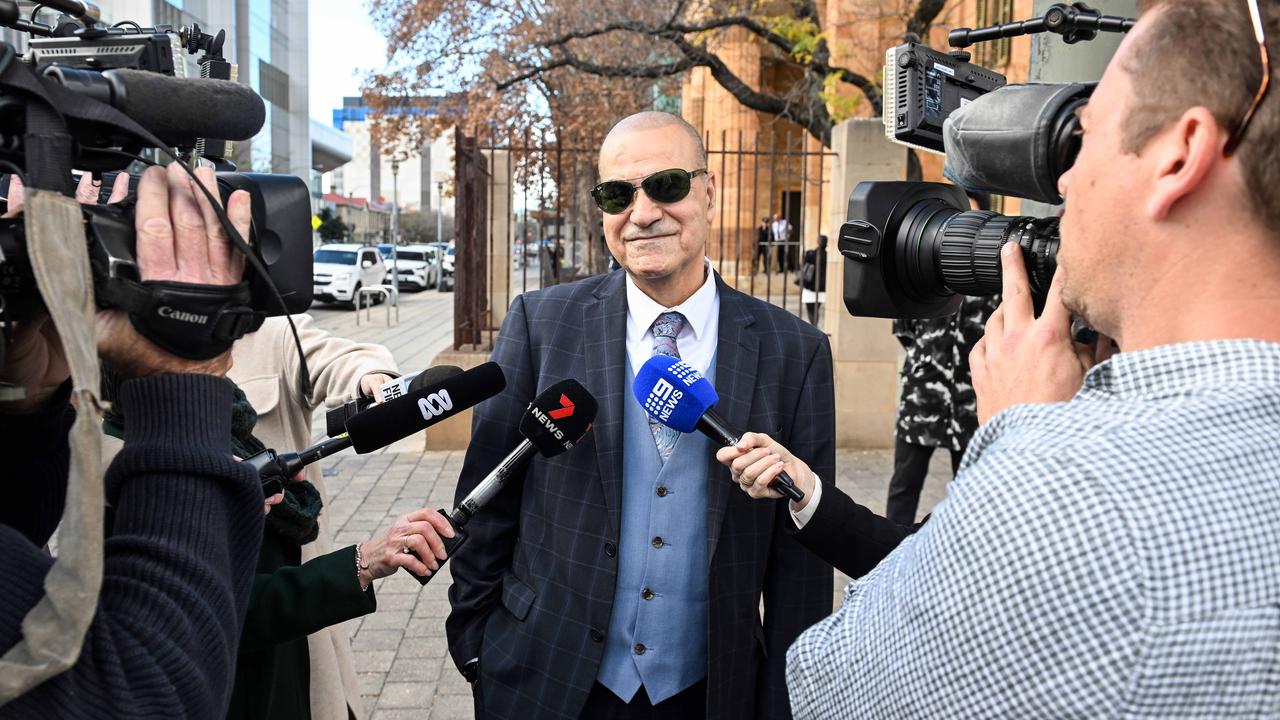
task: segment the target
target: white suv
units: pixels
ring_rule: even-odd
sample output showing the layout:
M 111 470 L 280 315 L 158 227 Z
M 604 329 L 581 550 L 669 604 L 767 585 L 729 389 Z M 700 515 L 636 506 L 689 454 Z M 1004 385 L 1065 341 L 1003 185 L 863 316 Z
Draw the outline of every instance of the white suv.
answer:
M 313 258 L 313 293 L 316 300 L 324 302 L 341 302 L 354 304 L 356 293 L 364 286 L 382 284 L 386 273 L 385 263 L 376 247 L 356 244 L 325 244 L 316 249 Z
M 439 277 L 439 270 L 436 262 L 437 248 L 431 245 L 417 244 L 400 246 L 395 249 L 396 260 L 392 263 L 389 246 L 383 253 L 388 266 L 385 283 L 391 284 L 393 273 L 398 271 L 400 287 L 419 291 L 436 287 Z

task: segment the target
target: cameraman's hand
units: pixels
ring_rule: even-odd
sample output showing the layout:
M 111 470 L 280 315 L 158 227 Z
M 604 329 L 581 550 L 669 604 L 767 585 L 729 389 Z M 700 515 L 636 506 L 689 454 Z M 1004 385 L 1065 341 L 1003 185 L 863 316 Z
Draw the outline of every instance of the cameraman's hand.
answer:
M 25 394 L 24 399 L 0 403 L 0 411 L 16 414 L 30 413 L 40 409 L 44 404 L 70 376 L 70 369 L 64 355 L 61 343 L 51 318 L 45 313 L 39 318 L 16 325 L 12 341 L 6 349 L 5 364 L 0 370 L 0 381 L 22 387 Z
M 970 369 L 976 396 L 979 423 L 984 423 L 1004 409 L 1018 404 L 1059 402 L 1071 399 L 1081 387 L 1085 373 L 1094 361 L 1094 348 L 1075 344 L 1071 335 L 1071 316 L 1061 301 L 1061 273 L 1056 274 L 1046 299 L 1044 311 L 1039 318 L 1035 318 L 1029 283 L 1021 250 L 1015 243 L 1006 243 L 1002 249 L 1002 302 L 985 325 L 985 334 L 970 354 Z
M 100 193 L 101 183 L 93 179 L 92 175 L 86 172 L 81 175 L 76 188 L 76 198 L 80 203 L 92 205 L 98 204 Z M 106 203 L 111 204 L 120 202 L 128 195 L 129 177 L 127 173 L 121 172 L 115 176 L 109 198 Z
M 142 280 L 168 281 L 214 285 L 232 285 L 240 282 L 245 260 L 224 232 L 211 205 L 177 163 L 164 168 L 150 167 L 143 175 L 138 185 L 136 210 L 137 258 Z M 209 360 L 191 360 L 175 356 L 157 347 L 138 334 L 123 311 L 113 310 L 98 313 L 98 353 L 126 378 L 168 373 L 179 374 L 187 373 L 225 375 L 231 364 L 230 351 Z M 248 238 L 251 214 L 250 197 L 245 191 L 235 191 L 228 200 L 227 215 L 241 237 Z M 214 172 L 208 168 L 197 168 L 195 174 L 217 202 L 218 194 Z

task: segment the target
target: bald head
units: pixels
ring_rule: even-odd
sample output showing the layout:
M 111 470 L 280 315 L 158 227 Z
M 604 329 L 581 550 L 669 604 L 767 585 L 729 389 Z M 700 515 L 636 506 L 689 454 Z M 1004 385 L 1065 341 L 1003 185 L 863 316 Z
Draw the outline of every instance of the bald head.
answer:
M 670 113 L 655 111 L 644 111 L 623 118 L 610 129 L 601 147 L 601 159 L 603 159 L 606 149 L 623 141 L 626 136 L 634 132 L 673 128 L 679 129 L 688 140 L 689 148 L 696 158 L 697 168 L 705 168 L 707 164 L 707 155 L 701 136 L 695 128 L 681 117 Z

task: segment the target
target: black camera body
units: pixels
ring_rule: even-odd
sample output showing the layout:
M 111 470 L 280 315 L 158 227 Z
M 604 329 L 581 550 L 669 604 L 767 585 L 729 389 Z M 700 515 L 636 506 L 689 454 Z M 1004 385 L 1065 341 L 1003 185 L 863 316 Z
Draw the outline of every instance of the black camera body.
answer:
M 140 152 L 153 147 L 193 164 L 206 163 L 218 168 L 218 191 L 223 201 L 235 190 L 245 190 L 251 198 L 251 227 L 241 249 L 248 252 L 244 287 L 169 287 L 141 281 L 137 268 L 133 202 L 138 176 L 131 176 L 129 198 L 117 205 L 84 206 L 85 236 L 98 306 L 125 308 L 139 332 L 172 353 L 194 359 L 215 356 L 235 339 L 258 328 L 265 317 L 305 312 L 312 300 L 311 196 L 304 181 L 293 176 L 236 172 L 225 156 L 228 140 L 247 140 L 258 132 L 265 116 L 263 101 L 251 88 L 222 78 L 231 78 L 230 66 L 220 56 L 224 33 L 206 35 L 196 25 L 177 34 L 183 49 L 192 54 L 203 50 L 201 80 L 175 78 L 170 27 L 106 26 L 82 19 L 83 28 L 64 14 L 54 26 L 14 18 L 0 12 L 0 22 L 45 37 L 33 37 L 26 57 L 20 58 L 12 47 L 0 42 L 0 162 L 37 173 L 44 187 L 67 191 L 73 167 L 94 173 L 107 188 L 117 171 L 126 171 Z M 30 270 L 22 218 L 0 221 L 0 322 L 26 319 L 42 305 Z M 68 139 L 64 151 L 50 157 L 47 146 L 33 143 L 52 130 L 28 133 L 32 105 L 57 117 Z M 46 153 L 32 169 L 27 166 L 32 147 Z
M 1056 188 L 1060 176 L 1070 168 L 1080 149 L 1079 109 L 1088 102 L 1094 83 L 1006 85 L 1003 75 L 970 63 L 965 52 L 941 53 L 915 43 L 905 43 L 886 52 L 884 126 L 889 140 L 946 155 L 945 176 L 957 185 L 913 182 L 866 182 L 852 191 L 836 246 L 844 257 L 844 301 L 851 315 L 902 319 L 940 317 L 956 312 L 964 295 L 991 295 L 1001 291 L 1000 247 L 1011 241 L 1021 245 L 1036 306 L 1040 307 L 1052 281 L 1059 244 L 1059 219 L 1009 216 L 971 208 L 965 191 L 1009 195 L 1055 204 L 1063 201 Z M 1132 19 L 1104 16 L 1080 2 L 1053 5 L 1043 18 L 976 30 L 956 29 L 950 35 L 953 47 L 1045 30 L 1059 34 L 1069 43 L 1093 38 L 1098 30 L 1125 32 L 1136 22 Z

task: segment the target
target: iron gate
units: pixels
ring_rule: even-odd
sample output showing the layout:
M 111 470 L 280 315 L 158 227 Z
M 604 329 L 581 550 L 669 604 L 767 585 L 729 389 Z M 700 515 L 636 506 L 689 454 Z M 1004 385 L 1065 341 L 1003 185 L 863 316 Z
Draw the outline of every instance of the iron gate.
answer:
M 600 141 L 527 133 L 522 136 L 466 135 L 459 129 L 456 134 L 457 224 L 455 323 L 455 349 L 491 342 L 503 315 L 516 295 L 553 284 L 573 281 L 611 269 L 600 213 L 588 195 L 597 178 L 596 161 Z M 815 247 L 831 201 L 827 196 L 835 154 L 811 141 L 803 131 L 783 133 L 770 130 L 705 137 L 709 169 L 717 176 L 718 210 L 706 251 L 714 267 L 729 285 L 809 319 L 802 302 L 804 293 L 800 285 L 803 251 Z M 773 216 L 782 218 L 785 239 L 774 241 Z M 762 243 L 762 218 L 769 216 L 766 242 Z

